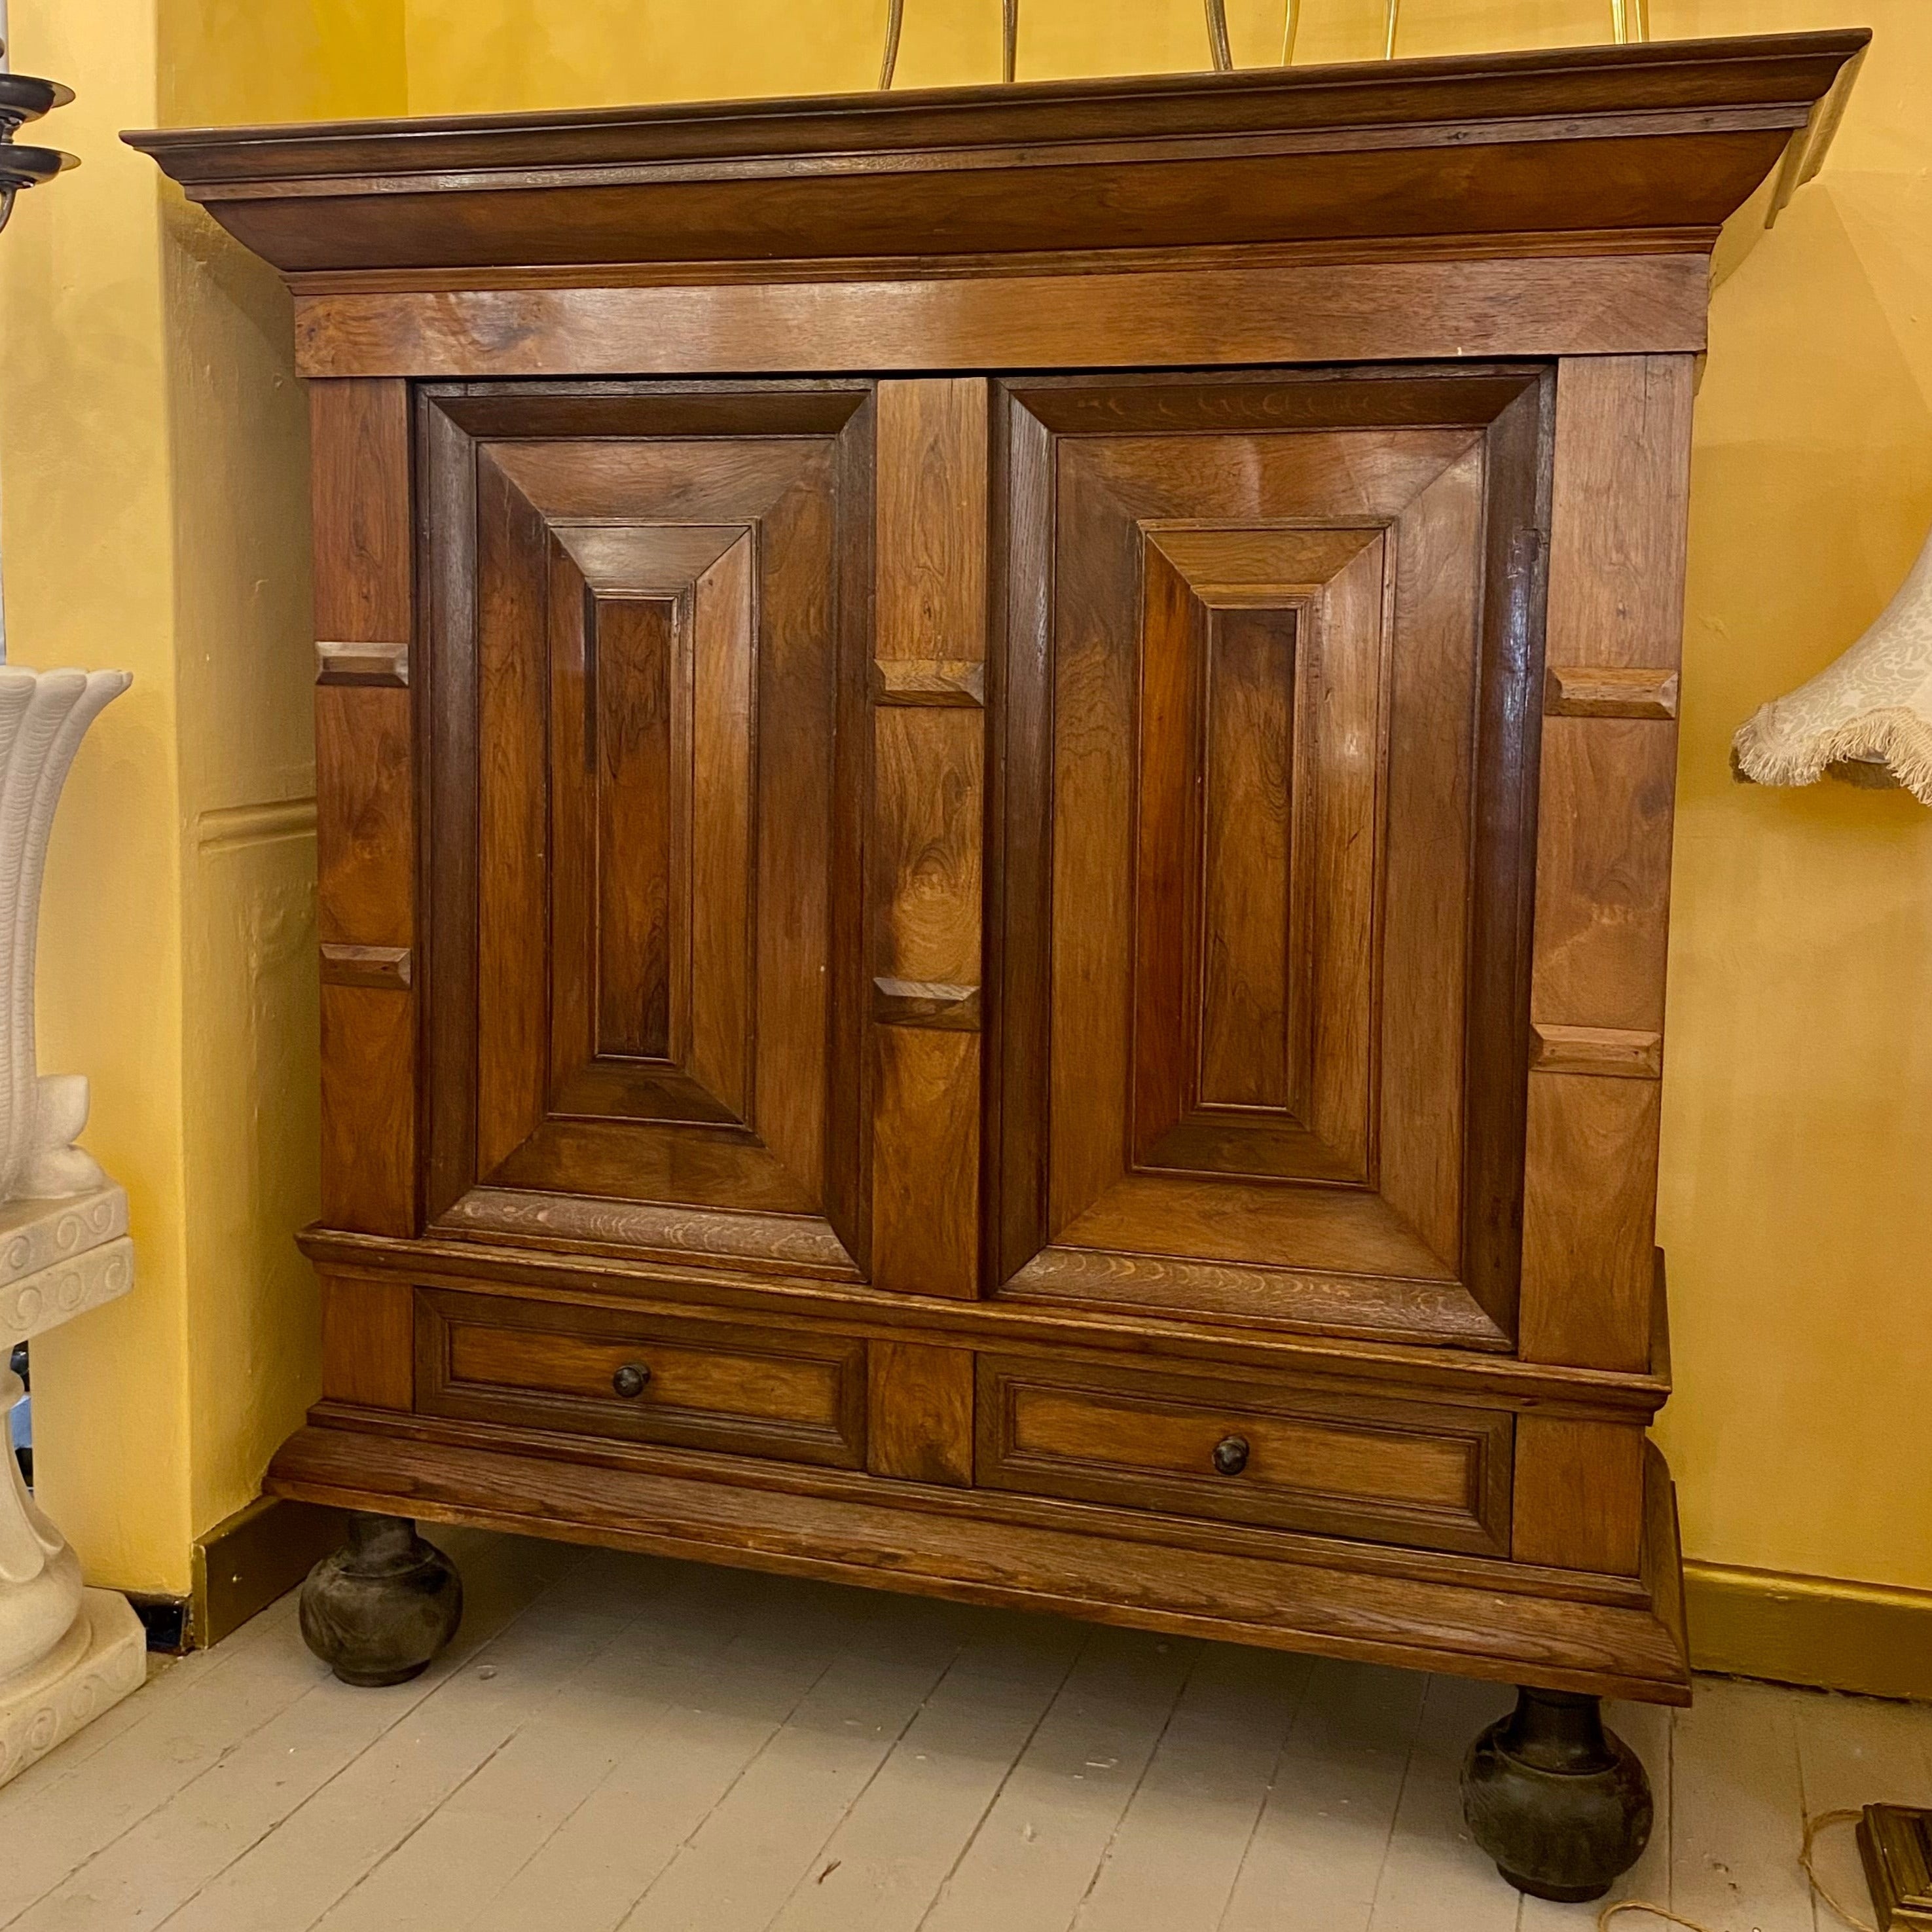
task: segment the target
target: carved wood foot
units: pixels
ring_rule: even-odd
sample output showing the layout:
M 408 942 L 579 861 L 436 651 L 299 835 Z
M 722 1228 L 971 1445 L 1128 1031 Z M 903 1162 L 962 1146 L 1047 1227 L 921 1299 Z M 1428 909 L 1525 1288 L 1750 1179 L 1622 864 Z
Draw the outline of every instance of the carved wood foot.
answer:
M 1510 1884 L 1532 1896 L 1564 1903 L 1598 1899 L 1641 1856 L 1649 1838 L 1654 1811 L 1648 1780 L 1634 1751 L 1602 1725 L 1599 1700 L 1594 1696 L 1524 1688 L 1514 1712 L 1478 1736 L 1464 1766 L 1462 1786 L 1466 1819 L 1476 1841 Z
M 374 1687 L 400 1683 L 418 1676 L 448 1643 L 460 1624 L 463 1610 L 461 1579 L 447 1556 L 417 1534 L 413 1521 L 396 1516 L 356 1512 L 350 1516 L 348 1543 L 316 1565 L 303 1586 L 299 1605 L 300 1628 L 308 1646 L 345 1684 Z

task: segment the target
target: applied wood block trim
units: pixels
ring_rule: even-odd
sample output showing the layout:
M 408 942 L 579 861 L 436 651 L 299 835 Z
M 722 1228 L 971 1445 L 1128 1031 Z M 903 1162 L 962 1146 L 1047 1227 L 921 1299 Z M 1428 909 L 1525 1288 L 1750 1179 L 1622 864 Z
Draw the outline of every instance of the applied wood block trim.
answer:
M 1532 1025 L 1535 1046 L 1532 1067 L 1544 1072 L 1591 1074 L 1609 1077 L 1654 1079 L 1661 1078 L 1663 1036 L 1660 1031 L 1559 1025 L 1540 1021 Z
M 875 661 L 872 669 L 872 693 L 874 703 L 886 706 L 981 708 L 985 702 L 986 668 L 982 662 L 968 660 L 901 658 Z
M 322 977 L 327 984 L 406 990 L 412 982 L 412 954 L 410 948 L 326 943 L 320 946 Z
M 1546 715 L 1671 720 L 1678 717 L 1680 675 L 1674 668 L 1606 666 L 1585 667 L 1551 665 L 1546 672 L 1544 709 Z
M 316 645 L 316 681 L 325 685 L 406 686 L 410 684 L 410 646 L 406 642 L 360 643 L 318 640 Z
M 415 625 L 415 529 L 410 392 L 401 381 L 352 380 L 316 384 L 310 390 L 314 638 L 340 650 L 334 668 L 321 652 L 315 692 L 318 938 L 324 945 L 412 944 L 418 932 L 416 892 L 418 830 L 414 696 L 404 682 Z M 331 1224 L 405 1235 L 416 1231 L 420 1064 L 415 998 L 398 998 L 393 973 L 364 962 L 339 978 L 324 964 L 321 1000 L 321 1210 Z
M 873 1016 L 880 1024 L 957 1031 L 978 1031 L 981 1024 L 981 989 L 978 986 L 880 977 L 874 981 Z

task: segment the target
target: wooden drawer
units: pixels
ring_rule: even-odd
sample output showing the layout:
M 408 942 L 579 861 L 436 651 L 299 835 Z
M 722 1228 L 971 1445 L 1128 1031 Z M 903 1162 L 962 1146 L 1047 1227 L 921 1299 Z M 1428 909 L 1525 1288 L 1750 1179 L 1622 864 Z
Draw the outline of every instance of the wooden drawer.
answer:
M 976 1480 L 982 1486 L 1444 1550 L 1507 1554 L 1514 1418 L 1507 1412 L 1390 1398 L 1310 1386 L 1152 1373 L 1106 1364 L 984 1355 L 980 1358 Z M 1216 1448 L 1223 1444 L 1226 1472 L 1216 1467 Z
M 864 1343 L 767 1324 L 754 1328 L 442 1291 L 419 1290 L 416 1299 L 417 1410 L 429 1414 L 856 1468 L 864 1462 Z

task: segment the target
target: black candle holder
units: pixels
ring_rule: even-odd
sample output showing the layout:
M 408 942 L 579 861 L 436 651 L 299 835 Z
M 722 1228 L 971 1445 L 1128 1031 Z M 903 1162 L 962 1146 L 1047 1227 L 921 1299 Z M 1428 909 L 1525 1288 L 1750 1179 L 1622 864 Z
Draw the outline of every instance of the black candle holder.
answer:
M 76 158 L 58 150 L 18 143 L 15 137 L 20 127 L 74 100 L 73 91 L 60 83 L 30 76 L 0 71 L 0 228 L 4 228 L 12 212 L 16 196 L 21 190 L 38 185 L 76 164 Z

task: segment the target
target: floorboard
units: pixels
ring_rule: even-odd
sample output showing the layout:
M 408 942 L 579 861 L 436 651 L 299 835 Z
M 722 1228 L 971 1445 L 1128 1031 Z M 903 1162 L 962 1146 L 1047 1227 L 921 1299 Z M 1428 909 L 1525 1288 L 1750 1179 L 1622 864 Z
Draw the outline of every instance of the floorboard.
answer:
M 469 1604 L 458 1645 L 416 1683 L 373 1692 L 340 1686 L 302 1648 L 290 1599 L 211 1652 L 170 1666 L 92 1729 L 0 1791 L 0 1926 L 23 1932 L 1590 1932 L 1592 1913 L 1520 1898 L 1468 1838 L 1456 1778 L 1471 1738 L 1510 1702 L 1507 1689 L 634 1556 L 453 1532 Z M 1612 1706 L 1606 1715 L 1645 1760 L 1658 1798 L 1652 1845 L 1616 1895 L 1650 1899 L 1727 1932 L 1822 1932 L 1838 1922 L 1812 1901 L 1796 1859 L 1805 1814 L 1882 1799 L 1932 1804 L 1932 1708 L 1703 1679 L 1689 1712 Z M 1850 1904 L 1866 1906 L 1849 1832 L 1824 1840 L 1822 1868 Z
M 1111 1932 L 1216 1932 L 1252 1838 L 1275 1768 L 1306 1682 L 1308 1660 L 1282 1654 L 1249 1652 L 1218 1643 L 1208 1647 L 1190 1678 L 1165 1732 L 1116 1829 L 1074 1920 L 1074 1932 L 1105 1927 Z
M 926 1932 L 1067 1932 L 1202 1652 L 1200 1644 L 1103 1628 L 1096 1629 L 920 1926 Z
M 1679 1913 L 1720 1928 L 1738 1925 L 1758 1932 L 1816 1932 L 1810 1887 L 1797 1861 L 1804 1814 L 1797 1740 L 1798 1714 L 1807 1698 L 1767 1687 L 1720 1680 L 1700 1682 L 1696 1702 L 1675 1721 L 1671 1906 Z
M 1463 1822 L 1459 1781 L 1460 1768 L 1472 1738 L 1512 1706 L 1514 1694 L 1504 1687 L 1444 1677 L 1430 1678 L 1370 1913 L 1369 1932 L 1436 1932 L 1448 1924 L 1463 1932 L 1514 1932 L 1520 1897 L 1498 1878 L 1492 1862 L 1474 1846 Z

